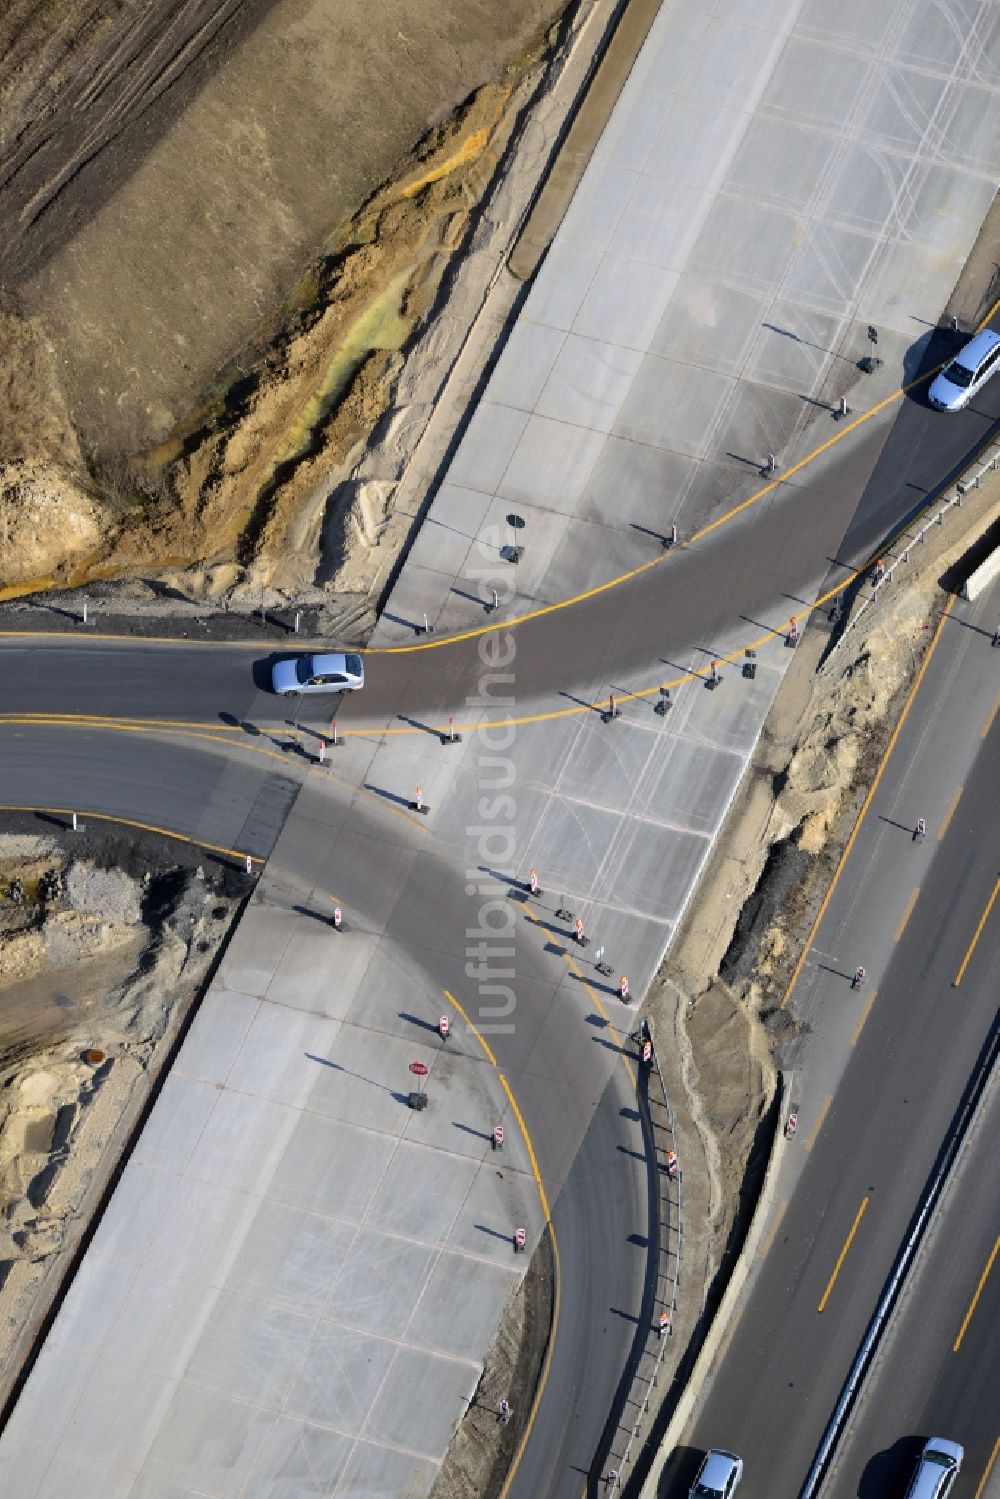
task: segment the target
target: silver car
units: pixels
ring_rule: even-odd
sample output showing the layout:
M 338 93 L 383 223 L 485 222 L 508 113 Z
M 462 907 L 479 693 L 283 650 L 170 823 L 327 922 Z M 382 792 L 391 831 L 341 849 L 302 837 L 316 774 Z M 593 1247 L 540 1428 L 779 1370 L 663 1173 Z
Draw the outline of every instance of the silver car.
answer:
M 279 661 L 273 668 L 272 683 L 274 692 L 281 696 L 290 696 L 302 693 L 327 693 L 360 690 L 364 685 L 364 664 L 360 654 L 331 653 L 308 655 Z
M 964 408 L 1000 367 L 1000 335 L 988 329 L 975 335 L 971 340 L 932 382 L 928 391 L 928 402 L 938 410 L 953 412 Z
M 907 1492 L 907 1499 L 943 1499 L 950 1493 L 960 1470 L 965 1451 L 960 1444 L 944 1438 L 932 1438 L 925 1444 Z
M 730 1499 L 739 1484 L 743 1471 L 743 1463 L 739 1457 L 723 1449 L 713 1449 L 707 1453 L 690 1492 L 690 1499 Z

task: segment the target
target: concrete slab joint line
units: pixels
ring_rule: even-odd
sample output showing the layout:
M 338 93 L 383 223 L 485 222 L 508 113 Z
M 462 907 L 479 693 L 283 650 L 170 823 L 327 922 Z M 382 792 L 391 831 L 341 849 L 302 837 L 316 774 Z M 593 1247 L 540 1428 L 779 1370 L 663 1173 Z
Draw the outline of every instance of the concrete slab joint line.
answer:
M 783 1126 L 783 1117 L 787 1101 L 793 1096 L 794 1073 L 778 1073 L 776 1093 L 775 1128 L 762 1187 L 745 1240 L 710 1328 L 680 1397 L 641 1491 L 641 1499 L 657 1499 L 659 1478 L 671 1453 L 678 1443 L 691 1418 L 736 1305 L 744 1290 L 763 1236 L 764 1227 L 771 1208 L 781 1163 L 787 1148 L 795 1148 L 794 1142 L 786 1141 Z

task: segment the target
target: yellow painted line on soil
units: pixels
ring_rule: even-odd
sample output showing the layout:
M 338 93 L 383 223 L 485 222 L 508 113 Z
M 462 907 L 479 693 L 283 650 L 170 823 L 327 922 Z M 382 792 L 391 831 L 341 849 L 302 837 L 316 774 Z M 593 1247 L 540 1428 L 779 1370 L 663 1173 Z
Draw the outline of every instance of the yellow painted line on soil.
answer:
M 919 896 L 919 887 L 914 887 L 893 936 L 893 942 L 898 943 L 901 937 Z
M 998 1456 L 1000 1452 L 1000 1435 L 996 1439 L 981 1479 L 976 1489 L 973 1499 L 982 1499 Z
M 964 790 L 963 786 L 959 785 L 956 789 L 950 801 L 938 830 L 937 837 L 939 841 L 943 840 Z
M 265 865 L 265 859 L 261 856 L 251 855 L 243 851 L 216 844 L 166 828 L 133 819 L 76 808 L 11 804 L 0 804 L 0 812 L 21 812 L 72 817 L 75 812 L 79 819 L 90 819 L 138 829 L 142 831 L 151 832 L 213 852 L 223 854 L 244 861 L 249 858 L 253 864 Z
M 981 915 L 975 931 L 958 971 L 952 982 L 952 987 L 957 988 L 960 984 L 997 897 L 1000 892 L 1000 877 L 995 882 L 992 892 Z
M 983 1270 L 953 1345 L 953 1353 L 958 1352 L 983 1290 L 994 1263 L 1000 1250 L 1000 1235 L 998 1235 Z
M 998 693 L 983 723 L 980 733 L 980 738 L 985 739 L 989 733 L 998 710 L 1000 707 L 1000 693 Z
M 448 1001 L 462 1017 L 466 1025 L 476 1038 L 492 1065 L 496 1068 L 497 1064 L 495 1055 L 483 1036 L 460 1003 L 446 988 L 443 992 Z
M 867 1194 L 863 1199 L 855 1217 L 854 1221 L 845 1241 L 817 1309 L 819 1313 L 823 1312 L 830 1296 L 845 1259 L 853 1241 L 869 1201 Z
M 504 1075 L 498 1073 L 512 1110 L 518 1122 L 528 1153 L 551 1239 L 554 1265 L 554 1286 L 552 1328 L 526 1424 L 498 1498 L 506 1499 L 528 1443 L 549 1376 L 557 1336 L 561 1306 L 561 1267 L 557 1236 L 552 1221 L 547 1198 L 532 1143 L 518 1105 Z
M 950 595 L 941 614 L 932 639 L 892 732 L 870 788 L 863 802 L 854 826 L 848 839 L 791 976 L 779 1008 L 784 1009 L 788 1004 L 829 903 L 881 781 L 882 777 L 930 662 L 940 640 L 944 626 L 954 605 L 955 595 Z
M 855 1046 L 876 999 L 877 995 L 877 990 L 872 990 L 868 999 L 851 1035 L 850 1042 L 851 1047 Z
M 807 1153 L 811 1151 L 825 1120 L 827 1114 L 832 1103 L 832 1094 L 827 1094 L 821 1104 L 811 1132 L 806 1142 L 805 1149 Z
M 788 1200 L 784 1199 L 778 1207 L 773 1224 L 759 1252 L 758 1258 L 763 1261 L 770 1252 L 788 1206 Z

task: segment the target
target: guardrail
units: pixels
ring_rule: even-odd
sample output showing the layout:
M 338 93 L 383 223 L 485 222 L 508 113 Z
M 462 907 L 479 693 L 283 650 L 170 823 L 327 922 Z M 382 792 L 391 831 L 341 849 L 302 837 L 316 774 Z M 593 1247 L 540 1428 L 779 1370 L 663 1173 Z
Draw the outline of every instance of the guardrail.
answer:
M 965 1102 L 949 1133 L 942 1161 L 926 1189 L 911 1231 L 898 1256 L 887 1284 L 879 1300 L 798 1499 L 815 1499 L 821 1492 L 831 1459 L 841 1438 L 852 1407 L 872 1363 L 874 1352 L 886 1331 L 902 1287 L 919 1247 L 938 1208 L 947 1181 L 984 1100 L 1000 1054 L 1000 1029 L 996 1025 L 980 1058 Z
M 680 1264 L 683 1245 L 683 1181 L 677 1148 L 675 1118 L 651 1034 L 640 1030 L 640 1043 L 646 1033 L 652 1048 L 648 1076 L 647 1098 L 657 1179 L 663 1185 L 657 1196 L 659 1215 L 659 1253 L 655 1305 L 657 1319 L 666 1314 L 666 1326 L 656 1322 L 648 1337 L 657 1339 L 651 1372 L 642 1373 L 642 1363 L 650 1352 L 648 1347 L 632 1382 L 644 1387 L 641 1397 L 632 1402 L 638 1405 L 638 1412 L 628 1433 L 621 1456 L 611 1453 L 613 1463 L 604 1479 L 608 1493 L 619 1492 L 625 1485 L 625 1471 L 631 1463 L 633 1450 L 640 1437 L 672 1334 L 680 1281 Z M 669 1163 L 671 1155 L 678 1164 L 672 1176 Z M 653 1078 L 659 1083 L 659 1097 L 654 1095 Z
M 937 507 L 913 535 L 903 532 L 893 543 L 898 547 L 901 541 L 904 546 L 894 554 L 888 553 L 890 560 L 887 566 L 882 558 L 874 564 L 871 592 L 845 624 L 830 651 L 831 655 L 838 649 L 851 630 L 857 625 L 866 612 L 878 602 L 882 589 L 891 584 L 896 569 L 909 563 L 911 549 L 923 542 L 932 527 L 942 525 L 945 517 L 953 509 L 961 507 L 964 496 L 972 489 L 978 488 L 982 477 L 1000 466 L 1000 443 L 993 448 L 990 456 L 974 473 L 970 472 L 956 483 L 954 494 Z

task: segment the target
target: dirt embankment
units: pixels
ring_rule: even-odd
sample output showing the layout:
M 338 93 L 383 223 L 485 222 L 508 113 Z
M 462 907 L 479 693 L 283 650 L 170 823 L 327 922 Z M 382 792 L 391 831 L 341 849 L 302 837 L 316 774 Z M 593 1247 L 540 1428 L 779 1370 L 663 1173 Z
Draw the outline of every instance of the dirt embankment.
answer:
M 687 1279 L 708 1289 L 753 1207 L 763 1163 L 760 1131 L 778 1068 L 793 1067 L 798 1048 L 807 1041 L 782 1003 L 797 959 L 874 776 L 946 597 L 940 583 L 973 541 L 1000 517 L 1000 478 L 985 480 L 970 510 L 957 511 L 919 548 L 860 624 L 824 659 L 832 631 L 826 615 L 817 616 L 803 636 L 768 718 L 726 826 L 648 1003 L 655 1025 L 671 1044 L 661 1050 L 679 1118 L 682 1155 L 699 1168 L 690 1174 L 695 1194 L 704 1175 L 703 1203 L 688 1200 Z M 701 1308 L 687 1300 L 678 1321 L 681 1348 L 693 1330 Z
M 115 1164 L 126 1130 L 148 1096 L 152 1079 L 239 908 L 241 881 L 234 876 L 210 879 L 199 869 L 156 868 L 147 849 L 108 846 L 81 829 L 75 853 L 67 854 L 54 836 L 0 833 L 0 1405 L 6 1395 Z
M 265 573 L 283 568 L 291 521 L 303 505 L 316 512 L 291 545 L 311 557 L 290 571 L 300 581 L 316 572 L 323 503 L 311 506 L 323 478 L 369 433 L 383 409 L 403 344 L 432 308 L 442 279 L 462 245 L 551 40 L 545 33 L 564 0 L 510 0 L 504 7 L 399 0 L 191 0 L 72 0 L 56 5 L 14 0 L 0 19 L 0 203 L 8 229 L 0 249 L 0 588 L 207 562 L 263 560 Z M 353 539 L 346 523 L 326 560 L 324 580 L 333 582 Z

